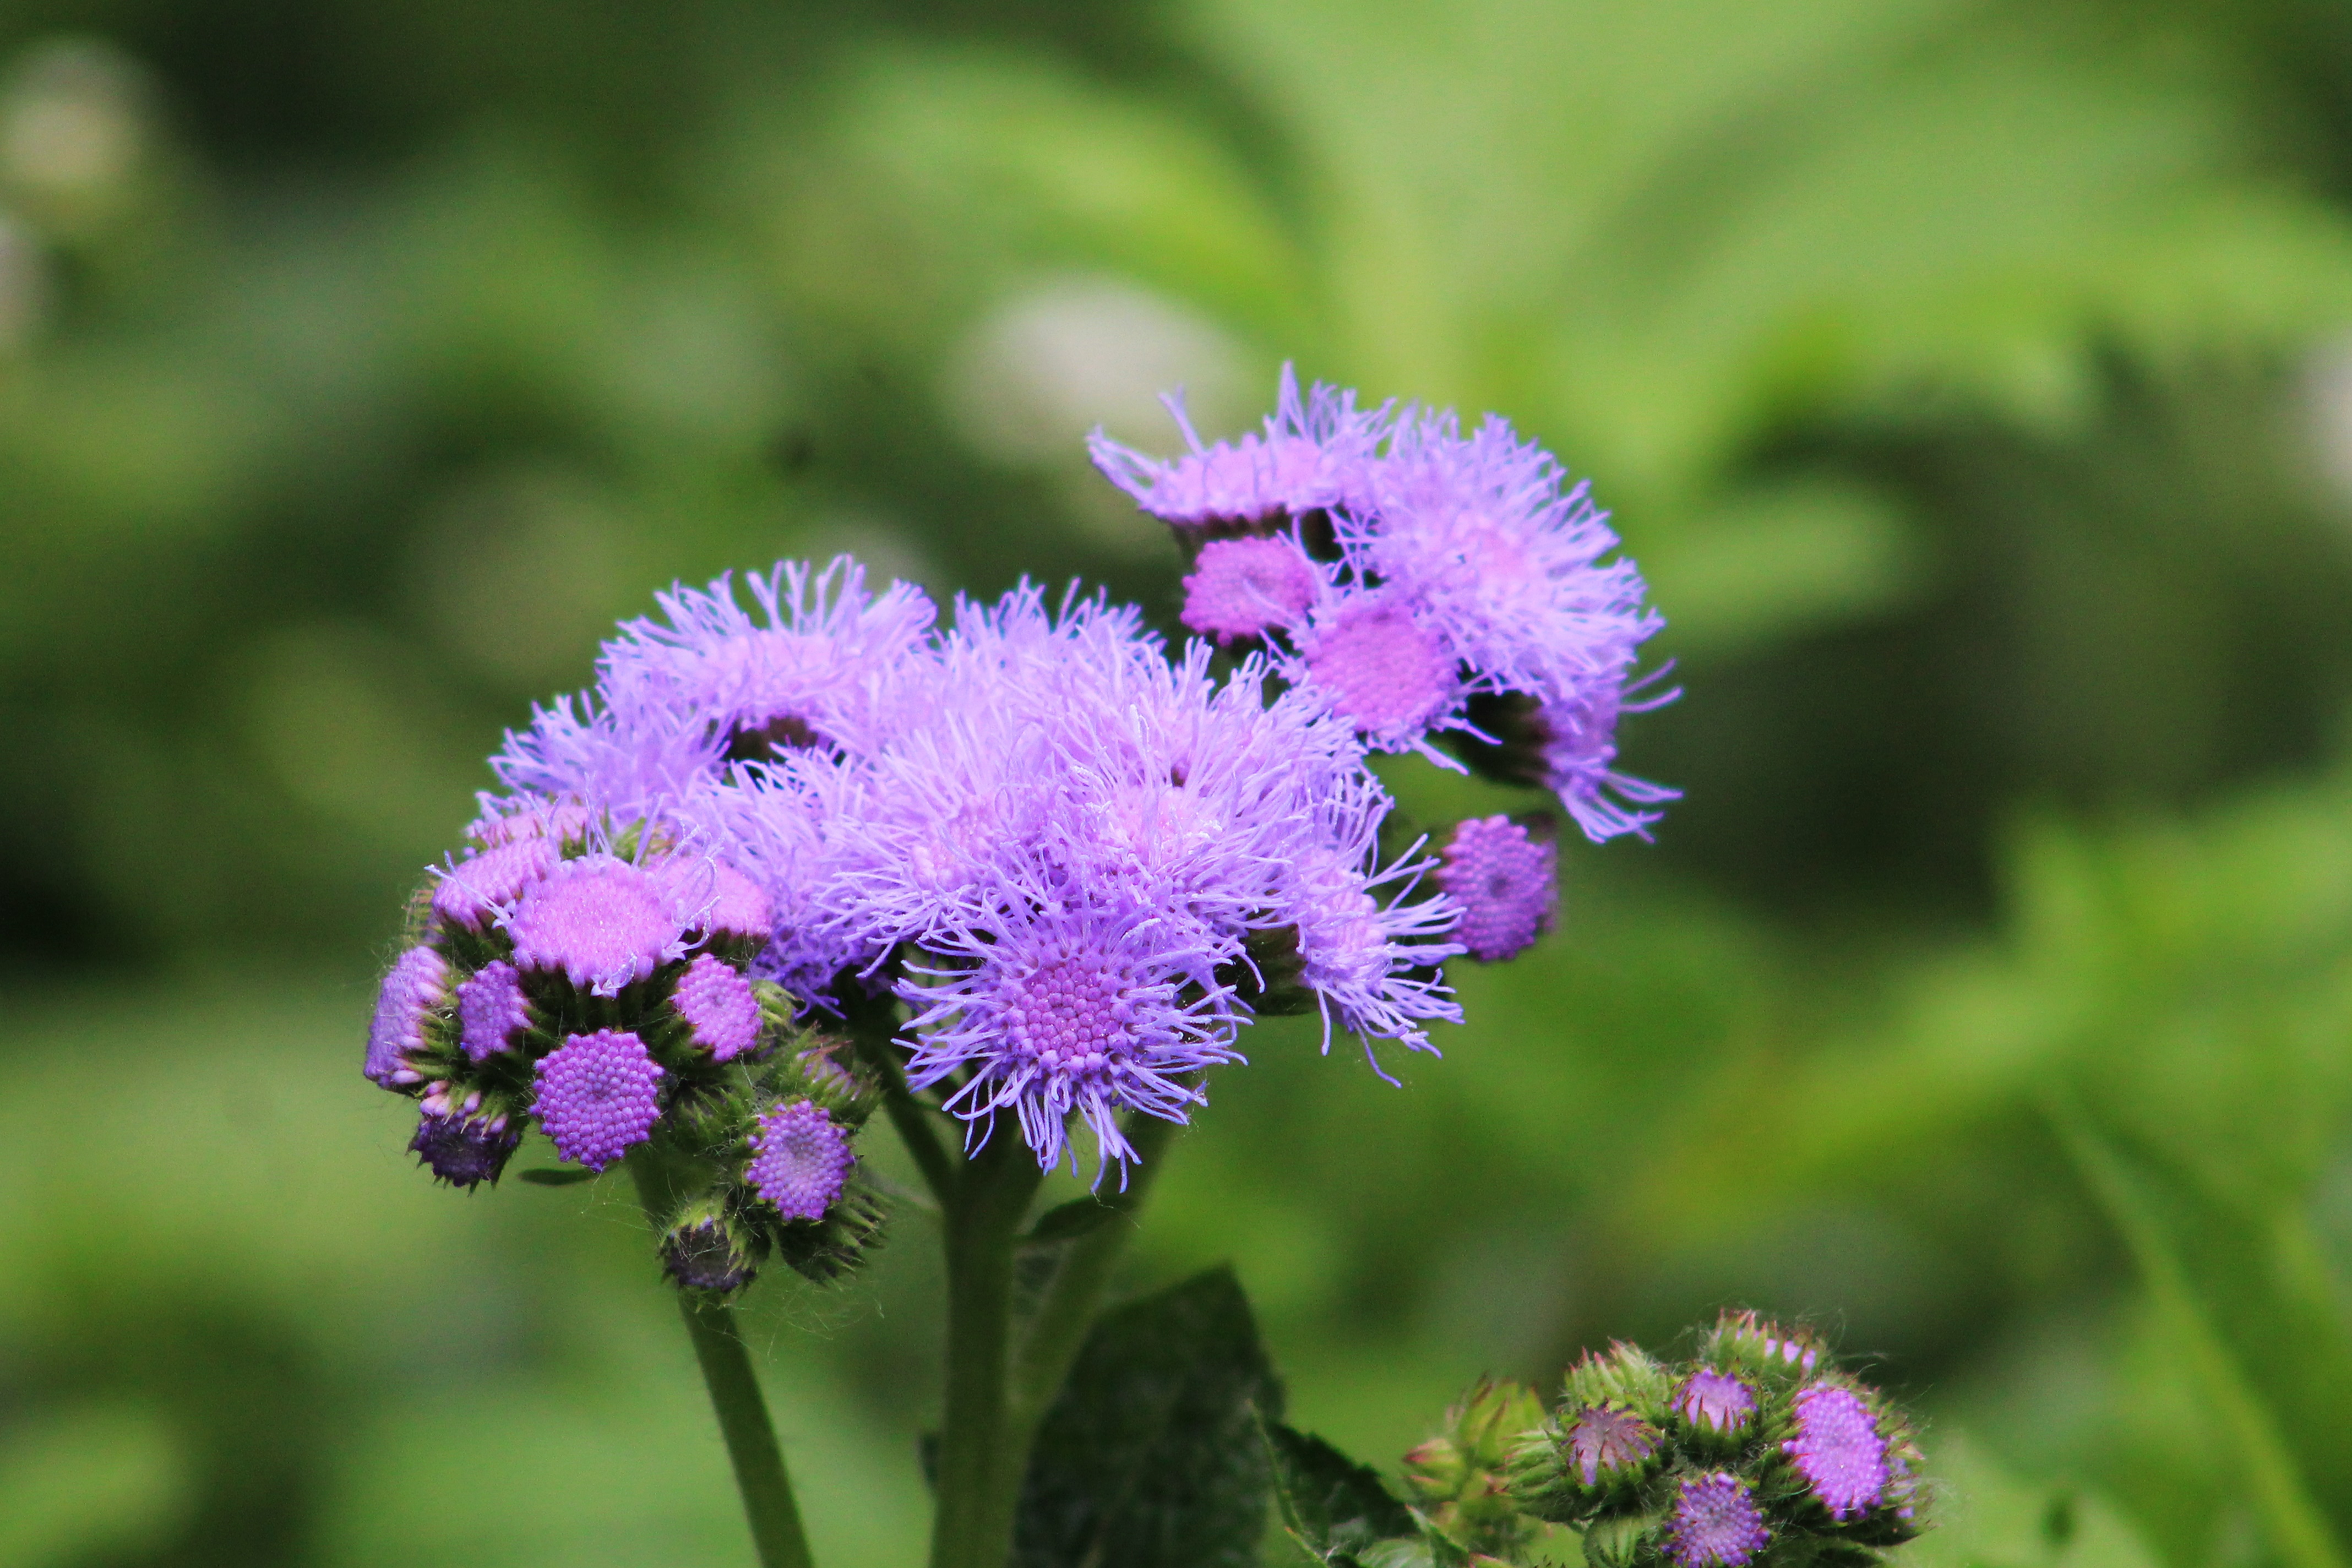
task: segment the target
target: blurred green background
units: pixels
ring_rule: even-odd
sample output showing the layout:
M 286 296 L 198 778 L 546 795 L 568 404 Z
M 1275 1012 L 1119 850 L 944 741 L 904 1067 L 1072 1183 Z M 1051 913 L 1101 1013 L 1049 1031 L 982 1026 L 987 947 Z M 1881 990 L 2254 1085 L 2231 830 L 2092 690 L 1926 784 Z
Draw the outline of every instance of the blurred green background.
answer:
M 1394 1089 L 1292 1025 L 1265 1026 L 1176 1153 L 1131 1261 L 1139 1286 L 1230 1256 L 1258 1302 L 1299 1423 L 1386 1463 L 1480 1371 L 1548 1378 L 1581 1345 L 1672 1334 L 1727 1301 L 1808 1315 L 1923 1406 L 1952 1525 L 1918 1552 L 1938 1568 L 2345 1568 L 2352 1505 L 2352 12 L 2332 0 L 942 0 L 823 5 L 725 0 L 13 0 L 0 14 L 0 1565 L 747 1563 L 720 1451 L 631 1207 L 604 1186 L 454 1195 L 410 1167 L 404 1108 L 359 1079 L 361 1033 L 403 894 L 462 826 L 501 730 L 587 676 L 599 633 L 671 580 L 845 548 L 943 595 L 1082 574 L 1173 621 L 1175 552 L 1082 459 L 1089 426 L 1166 450 L 1156 393 L 1181 382 L 1212 434 L 1254 421 L 1277 369 L 1508 416 L 1595 482 L 1651 580 L 1686 698 L 1627 727 L 1629 765 L 1687 789 L 1655 844 L 1570 848 L 1561 929 L 1518 964 L 1458 976 L 1471 1019 Z M 914 1562 L 926 1513 L 913 1455 L 936 1363 L 931 1236 L 912 1215 L 875 1271 L 832 1293 L 764 1282 L 750 1309 L 821 1554 L 839 1565 Z M 1524 805 L 1412 763 L 1391 773 L 1422 821 Z

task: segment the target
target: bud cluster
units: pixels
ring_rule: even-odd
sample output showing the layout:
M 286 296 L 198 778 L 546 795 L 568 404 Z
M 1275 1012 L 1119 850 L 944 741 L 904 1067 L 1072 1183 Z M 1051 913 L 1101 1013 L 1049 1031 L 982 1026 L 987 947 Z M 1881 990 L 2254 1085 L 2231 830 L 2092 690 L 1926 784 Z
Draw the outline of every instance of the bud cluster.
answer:
M 412 901 L 405 945 L 382 984 L 364 1072 L 381 1087 L 418 1100 L 421 1116 L 409 1147 L 437 1177 L 463 1189 L 496 1182 L 533 1123 L 562 1161 L 595 1173 L 641 1150 L 674 1202 L 660 1248 L 665 1269 L 683 1289 L 728 1292 L 747 1284 L 771 1254 L 816 1279 L 839 1272 L 879 1227 L 878 1206 L 856 1181 L 851 1142 L 873 1109 L 870 1089 L 834 1058 L 835 1047 L 794 1024 L 795 999 L 749 967 L 774 933 L 768 898 L 741 874 L 633 824 L 620 827 L 575 805 L 525 800 L 475 823 L 463 850 Z
M 1743 1312 L 1725 1314 L 1687 1362 L 1667 1364 L 1622 1342 L 1586 1359 L 1569 1373 L 1563 1402 L 1552 1417 L 1519 1437 L 1507 1459 L 1508 1490 L 1535 1518 L 1582 1530 L 1586 1558 L 1597 1568 L 1743 1568 L 1821 1562 L 1866 1568 L 1881 1552 L 1918 1533 L 1919 1455 L 1910 1426 L 1879 1394 L 1834 1368 L 1818 1340 Z

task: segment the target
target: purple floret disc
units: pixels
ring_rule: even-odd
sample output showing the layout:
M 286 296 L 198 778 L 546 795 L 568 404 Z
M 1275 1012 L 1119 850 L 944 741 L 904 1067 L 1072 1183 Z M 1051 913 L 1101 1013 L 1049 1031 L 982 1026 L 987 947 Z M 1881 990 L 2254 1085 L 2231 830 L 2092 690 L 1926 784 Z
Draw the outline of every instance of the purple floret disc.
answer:
M 756 1153 L 746 1173 L 751 1185 L 789 1220 L 819 1220 L 839 1197 L 854 1161 L 846 1133 L 822 1108 L 805 1100 L 772 1109 L 762 1115 L 751 1138 Z
M 1832 1518 L 1843 1522 L 1865 1511 L 1881 1501 L 1887 1485 L 1886 1446 L 1865 1403 L 1849 1389 L 1819 1383 L 1799 1392 L 1793 1404 L 1798 1435 L 1782 1447 Z
M 1759 1510 L 1746 1484 L 1727 1473 L 1718 1471 L 1685 1479 L 1681 1485 L 1669 1530 L 1669 1555 L 1679 1568 L 1743 1568 L 1768 1542 L 1769 1535 Z
M 538 1088 L 532 1110 L 562 1157 L 600 1171 L 622 1157 L 628 1148 L 646 1139 L 659 1115 L 658 1084 L 664 1074 L 635 1033 L 606 1029 L 589 1035 L 573 1035 L 536 1066 Z

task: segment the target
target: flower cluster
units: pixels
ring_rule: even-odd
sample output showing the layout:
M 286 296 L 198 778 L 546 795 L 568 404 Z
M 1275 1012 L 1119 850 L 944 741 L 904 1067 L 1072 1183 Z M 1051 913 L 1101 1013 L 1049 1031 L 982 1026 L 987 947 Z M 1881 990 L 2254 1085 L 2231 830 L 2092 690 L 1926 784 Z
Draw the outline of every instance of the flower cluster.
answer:
M 410 1147 L 438 1177 L 464 1189 L 499 1179 L 530 1125 L 544 1133 L 560 1161 L 598 1173 L 642 1146 L 698 1204 L 695 1223 L 665 1237 L 665 1263 L 683 1285 L 732 1289 L 780 1245 L 794 1261 L 842 1258 L 872 1232 L 874 1205 L 853 1189 L 848 1142 L 870 1109 L 865 1089 L 827 1060 L 825 1044 L 793 1026 L 792 999 L 746 967 L 774 934 L 765 896 L 745 877 L 636 823 L 615 835 L 609 816 L 572 805 L 509 798 L 472 826 L 466 847 L 418 896 L 406 944 L 382 986 L 363 1069 L 379 1086 L 418 1098 L 422 1115 Z M 768 1135 L 782 1121 L 798 1139 L 788 1152 Z
M 1465 762 L 1509 781 L 1542 783 L 1591 839 L 1646 832 L 1673 792 L 1616 771 L 1613 732 L 1620 713 L 1671 700 L 1633 675 L 1639 647 L 1663 622 L 1643 605 L 1643 584 L 1583 484 L 1571 485 L 1553 458 L 1493 416 L 1465 437 L 1454 413 L 1391 405 L 1361 411 L 1352 395 L 1318 384 L 1304 396 L 1286 367 L 1277 408 L 1262 433 L 1205 447 L 1174 407 L 1191 452 L 1170 461 L 1150 458 L 1096 435 L 1091 448 L 1101 469 L 1175 532 L 1192 558 L 1183 616 L 1186 626 L 1223 644 L 1263 643 L 1281 676 L 1353 725 L 1370 747 L 1416 751 L 1457 766 L 1432 740 L 1448 734 Z
M 1544 824 L 1495 817 L 1458 824 L 1430 854 L 1381 851 L 1391 803 L 1370 759 L 1448 731 L 1538 771 L 1592 836 L 1642 828 L 1659 793 L 1611 773 L 1611 734 L 1636 646 L 1656 624 L 1599 515 L 1546 457 L 1494 423 L 1465 440 L 1449 417 L 1381 406 L 1288 377 L 1264 434 L 1164 463 L 1095 442 L 1105 470 L 1175 528 L 1194 559 L 1185 620 L 1213 637 L 1170 649 L 1133 608 L 1024 584 L 992 604 L 958 600 L 947 616 L 908 584 L 875 590 L 849 558 L 671 591 L 604 647 L 593 689 L 538 709 L 491 763 L 503 786 L 417 905 L 410 942 L 385 981 L 366 1072 L 425 1106 L 415 1150 L 450 1182 L 494 1181 L 529 1125 L 590 1173 L 643 1150 L 677 1201 L 665 1257 L 681 1283 L 727 1289 L 772 1251 L 819 1270 L 865 1226 L 850 1144 L 867 1091 L 795 1032 L 855 1016 L 858 1068 L 963 1121 L 969 1147 L 1013 1126 L 1043 1166 L 1081 1163 L 1073 1137 L 1091 1134 L 1098 1172 L 1133 1158 L 1132 1117 L 1186 1121 L 1213 1067 L 1239 1060 L 1238 1030 L 1265 1014 L 1319 1014 L 1326 1050 L 1336 1028 L 1378 1042 L 1426 1051 L 1431 1023 L 1460 1020 L 1443 965 L 1509 959 L 1551 924 L 1554 849 Z
M 1675 1568 L 1743 1568 L 1809 1563 L 1823 1557 L 1861 1563 L 1919 1533 L 1919 1452 L 1908 1424 L 1880 1394 L 1833 1367 L 1822 1347 L 1805 1331 L 1788 1331 L 1748 1313 L 1726 1313 L 1688 1362 L 1668 1366 L 1625 1344 L 1585 1360 L 1569 1374 L 1563 1403 L 1552 1417 L 1517 1438 L 1507 1460 L 1509 1494 L 1534 1519 L 1581 1528 L 1588 1560 L 1612 1568 L 1672 1562 Z

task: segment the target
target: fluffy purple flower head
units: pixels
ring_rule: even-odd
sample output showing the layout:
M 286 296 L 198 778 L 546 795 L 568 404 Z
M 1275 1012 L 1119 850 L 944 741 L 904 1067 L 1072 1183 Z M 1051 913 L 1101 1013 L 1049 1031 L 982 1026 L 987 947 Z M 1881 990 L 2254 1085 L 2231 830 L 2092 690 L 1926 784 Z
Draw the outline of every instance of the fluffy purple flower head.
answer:
M 410 1059 L 426 1048 L 425 1032 L 431 1016 L 447 1001 L 449 968 L 442 954 L 428 946 L 415 946 L 400 954 L 384 978 L 372 1023 L 362 1072 L 380 1086 L 392 1088 L 423 1081 L 423 1076 Z
M 1532 835 L 1527 828 L 1500 815 L 1459 823 L 1442 850 L 1434 880 L 1463 908 L 1463 917 L 1455 934 L 1470 956 L 1481 963 L 1505 962 L 1528 947 L 1550 925 L 1556 895 L 1553 845 Z
M 1747 1484 L 1728 1473 L 1717 1471 L 1685 1479 L 1680 1485 L 1668 1531 L 1668 1554 L 1679 1568 L 1743 1568 L 1768 1542 L 1770 1534 Z
M 1323 586 L 1320 574 L 1293 540 L 1277 537 L 1246 537 L 1210 541 L 1201 549 L 1193 573 L 1183 579 L 1186 597 L 1181 618 L 1193 631 L 1215 637 L 1221 644 L 1259 637 L 1272 628 L 1295 626 L 1316 602 Z
M 757 998 L 740 972 L 708 952 L 695 957 L 679 977 L 670 1005 L 690 1027 L 696 1041 L 720 1062 L 730 1061 L 756 1044 L 761 1020 Z
M 485 1181 L 496 1182 L 520 1140 L 520 1130 L 511 1128 L 505 1115 L 484 1117 L 476 1110 L 426 1108 L 408 1148 L 441 1180 L 461 1189 L 471 1189 Z
M 1582 1412 L 1566 1434 L 1570 1460 L 1587 1488 L 1614 1480 L 1647 1462 L 1657 1447 L 1659 1436 L 1655 1429 L 1631 1412 L 1597 1406 Z
M 626 984 L 649 977 L 660 963 L 682 955 L 684 950 L 674 888 L 664 876 L 609 855 L 593 855 L 561 864 L 551 876 L 529 889 L 505 923 L 514 943 L 514 963 L 521 970 L 562 973 L 574 985 L 599 994 L 614 994 Z
M 1755 1393 L 1736 1376 L 1711 1369 L 1702 1369 L 1693 1373 L 1677 1392 L 1673 1406 L 1690 1426 L 1718 1435 L 1737 1432 L 1748 1423 L 1756 1407 Z
M 595 692 L 535 710 L 530 726 L 510 735 L 492 767 L 515 790 L 596 801 L 618 816 L 665 819 L 738 763 L 761 762 L 809 749 L 868 750 L 892 731 L 905 707 L 898 672 L 922 661 L 921 645 L 936 612 L 920 590 L 901 583 L 870 595 L 860 565 L 844 555 L 820 570 L 793 561 L 744 580 L 754 606 L 747 611 L 726 575 L 701 591 L 677 587 L 657 596 L 663 616 L 628 623 L 604 648 Z
M 985 1131 L 999 1111 L 1012 1110 L 1043 1168 L 1057 1165 L 1067 1149 L 1065 1123 L 1074 1113 L 1096 1134 L 1100 1162 L 1128 1161 L 1134 1152 L 1118 1126 L 1117 1114 L 1130 1108 L 1178 1122 L 1204 1095 L 1186 1080 L 1207 1067 L 1240 1058 L 1229 1042 L 1235 1024 L 1229 989 L 1213 981 L 1204 953 L 1150 910 L 1131 906 L 1021 909 L 1017 904 L 983 928 L 934 938 L 929 948 L 950 964 L 912 967 L 899 992 L 915 1010 L 908 1085 L 920 1090 L 965 1073 L 946 1107 Z
M 1454 414 L 1416 410 L 1400 421 L 1377 474 L 1377 502 L 1341 520 L 1340 537 L 1348 566 L 1360 581 L 1381 583 L 1406 598 L 1483 689 L 1546 692 L 1579 688 L 1596 679 L 1621 679 L 1636 647 L 1664 623 L 1643 605 L 1643 584 L 1632 562 L 1602 560 L 1619 542 L 1581 483 L 1571 488 L 1554 458 L 1493 416 L 1465 439 Z
M 1298 658 L 1286 671 L 1352 722 L 1368 742 L 1381 750 L 1425 749 L 1426 731 L 1447 723 L 1463 695 L 1454 660 L 1441 639 L 1421 624 L 1401 598 L 1378 593 L 1345 596 L 1317 616 Z
M 1851 1390 L 1828 1384 L 1814 1384 L 1800 1391 L 1793 1403 L 1797 1435 L 1781 1447 L 1832 1519 L 1843 1522 L 1879 1504 L 1887 1488 L 1886 1442 L 1864 1402 Z
M 521 988 L 520 972 L 505 961 L 493 961 L 457 988 L 457 1001 L 463 1048 L 468 1058 L 478 1063 L 510 1047 L 516 1035 L 531 1027 L 530 1009 Z
M 436 914 L 449 925 L 478 931 L 487 928 L 529 889 L 552 872 L 561 859 L 558 845 L 550 837 L 534 835 L 511 838 L 441 869 L 431 902 Z
M 814 1102 L 803 1100 L 771 1109 L 760 1117 L 751 1139 L 755 1153 L 746 1174 L 751 1185 L 788 1220 L 819 1220 L 840 1196 L 854 1162 L 845 1131 Z
M 1615 771 L 1614 727 L 1619 712 L 1656 707 L 1677 694 L 1672 691 L 1628 706 L 1620 682 L 1605 679 L 1573 696 L 1543 700 L 1535 717 L 1545 780 L 1588 837 L 1597 843 L 1625 833 L 1648 839 L 1650 828 L 1663 814 L 1651 808 L 1680 797 L 1680 792 Z
M 658 1086 L 664 1073 L 635 1033 L 605 1029 L 587 1035 L 572 1035 L 536 1065 L 537 1089 L 532 1110 L 562 1157 L 600 1171 L 621 1158 L 629 1147 L 646 1140 L 660 1113 Z
M 1148 513 L 1181 529 L 1225 531 L 1274 530 L 1310 513 L 1361 505 L 1370 493 L 1370 468 L 1392 409 L 1358 410 L 1354 393 L 1318 384 L 1302 399 L 1293 368 L 1283 367 L 1276 412 L 1265 420 L 1264 431 L 1204 447 L 1186 415 L 1180 395 L 1164 399 L 1191 451 L 1166 462 L 1144 456 L 1108 439 L 1098 428 L 1088 439 L 1089 451 L 1098 468 Z
M 1328 811 L 1340 849 L 1303 848 L 1294 867 L 1289 898 L 1284 906 L 1296 930 L 1303 982 L 1315 993 L 1325 1022 L 1324 1050 L 1328 1051 L 1332 1022 L 1365 1038 L 1367 1058 L 1382 1077 L 1395 1082 L 1370 1054 L 1371 1038 L 1395 1038 L 1412 1049 L 1433 1050 L 1421 1024 L 1428 1021 L 1460 1022 L 1463 1015 L 1439 975 L 1439 964 L 1465 950 L 1448 939 L 1459 921 L 1462 909 L 1448 896 L 1414 900 L 1409 896 L 1429 862 L 1407 858 L 1369 875 L 1378 823 L 1388 804 L 1375 781 L 1366 775 Z

